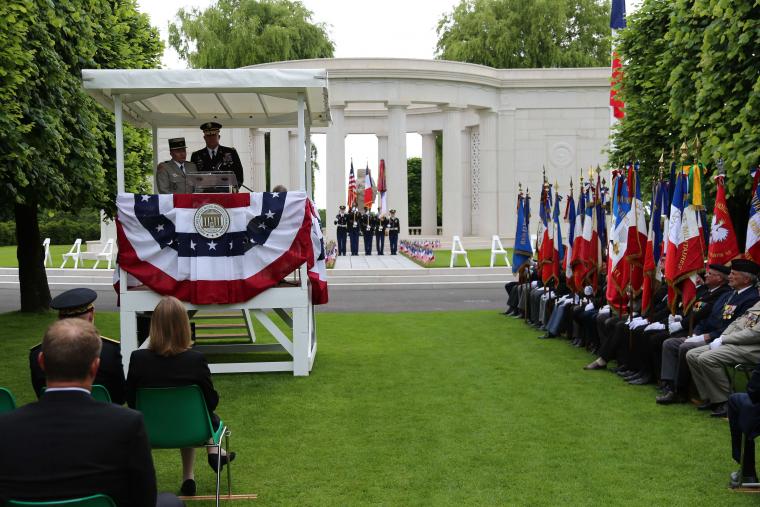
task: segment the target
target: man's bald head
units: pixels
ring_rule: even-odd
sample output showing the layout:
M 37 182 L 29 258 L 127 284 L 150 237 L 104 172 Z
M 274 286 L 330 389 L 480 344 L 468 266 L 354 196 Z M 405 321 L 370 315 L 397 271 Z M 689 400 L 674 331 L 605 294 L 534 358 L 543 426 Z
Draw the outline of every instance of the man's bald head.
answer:
M 48 382 L 66 382 L 85 381 L 92 371 L 93 362 L 99 359 L 102 343 L 98 332 L 92 323 L 80 318 L 68 318 L 56 321 L 47 330 L 42 342 L 41 364 L 44 370 Z

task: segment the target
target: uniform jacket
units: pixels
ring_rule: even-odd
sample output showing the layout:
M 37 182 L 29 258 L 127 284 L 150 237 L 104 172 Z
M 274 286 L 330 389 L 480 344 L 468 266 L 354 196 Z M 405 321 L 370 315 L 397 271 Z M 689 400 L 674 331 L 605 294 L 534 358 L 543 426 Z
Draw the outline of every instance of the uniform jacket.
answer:
M 754 345 L 756 350 L 760 352 L 760 302 L 756 303 L 745 313 L 730 324 L 725 330 L 721 336 L 722 344 L 741 345 L 741 346 Z
M 347 221 L 348 229 L 351 231 L 360 229 L 361 214 L 358 210 L 354 209 L 348 213 L 348 217 Z
M 373 227 L 373 215 L 368 212 L 362 214 L 360 218 L 360 227 L 362 234 L 371 234 L 374 232 Z
M 722 334 L 727 327 L 731 323 L 742 315 L 760 299 L 757 288 L 752 285 L 740 293 L 734 290 L 725 293 L 713 304 L 710 314 L 707 319 L 698 322 L 694 329 L 694 335 L 705 334 L 709 334 L 709 341 L 713 340 Z
M 235 148 L 218 145 L 216 155 L 212 160 L 206 147 L 192 153 L 191 157 L 191 161 L 196 164 L 198 172 L 212 172 L 231 171 L 236 175 L 238 186 L 243 185 L 243 168 L 238 154 Z
M 373 219 L 372 223 L 373 229 L 377 235 L 385 235 L 385 232 L 388 226 L 388 219 L 385 217 L 381 217 L 377 215 L 373 215 L 372 219 Z
M 194 190 L 192 185 L 186 182 L 186 173 L 197 172 L 197 168 L 195 164 L 187 161 L 184 163 L 185 173 L 180 170 L 176 163 L 172 159 L 159 164 L 156 173 L 156 185 L 158 193 L 163 194 L 171 194 L 176 193 L 180 194 L 187 193 L 193 193 Z
M 348 215 L 345 213 L 339 213 L 336 217 L 334 223 L 336 225 L 341 229 L 346 229 L 348 221 Z
M 400 229 L 400 223 L 398 218 L 394 217 L 388 219 L 388 227 L 389 235 L 392 234 L 398 234 Z
M 34 402 L 0 416 L 0 434 L 6 436 L 0 456 L 0 505 L 7 498 L 37 500 L 46 500 L 87 496 L 97 492 L 107 494 L 121 507 L 143 507 L 156 505 L 156 478 L 149 444 L 141 413 L 130 409 L 96 401 L 88 394 L 79 391 L 47 392 L 38 402 Z
M 94 383 L 104 385 L 108 390 L 113 403 L 121 405 L 125 402 L 125 380 L 119 343 L 111 339 L 101 336 L 102 346 L 100 357 L 100 365 Z M 39 399 L 42 395 L 42 390 L 46 385 L 45 375 L 38 363 L 37 358 L 41 348 L 41 343 L 30 349 L 29 360 L 32 385 Z
M 700 296 L 699 291 L 697 295 L 697 300 L 691 309 L 695 312 L 694 323 L 702 322 L 710 316 L 713 306 L 720 298 L 733 291 L 727 284 L 723 284 L 712 291 L 707 290 Z
M 213 386 L 211 375 L 206 358 L 200 352 L 193 350 L 188 350 L 173 356 L 161 356 L 148 349 L 140 349 L 132 352 L 126 386 L 126 396 L 127 404 L 131 407 L 135 407 L 137 387 L 173 387 L 197 384 L 203 393 L 207 408 L 210 414 L 214 418 L 213 411 L 218 405 L 219 397 Z

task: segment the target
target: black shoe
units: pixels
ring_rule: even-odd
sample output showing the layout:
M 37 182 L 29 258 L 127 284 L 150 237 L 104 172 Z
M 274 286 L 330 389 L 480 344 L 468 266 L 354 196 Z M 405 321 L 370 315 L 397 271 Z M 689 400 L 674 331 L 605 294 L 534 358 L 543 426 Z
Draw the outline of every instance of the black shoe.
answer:
M 613 372 L 617 374 L 619 374 L 625 371 L 628 371 L 628 367 L 625 365 L 620 365 L 615 368 L 611 370 Z
M 641 376 L 640 372 L 636 371 L 632 372 L 629 372 L 629 374 L 623 376 L 623 379 L 627 382 L 635 379 Z
M 741 486 L 746 483 L 757 483 L 758 481 L 757 477 L 752 475 L 748 476 L 742 476 L 740 471 L 735 471 L 730 474 L 730 482 L 729 484 L 731 488 L 736 488 Z
M 706 401 L 696 407 L 697 409 L 701 411 L 712 410 L 715 408 L 715 405 L 709 401 Z
M 633 379 L 628 382 L 631 385 L 645 385 L 650 383 L 652 379 L 651 380 L 651 375 L 647 374 L 642 374 L 637 377 L 638 378 Z
M 674 391 L 668 389 L 668 391 L 659 396 L 656 397 L 656 403 L 665 405 L 672 404 L 681 403 L 685 403 L 686 401 L 685 397 Z
M 225 465 L 234 460 L 236 456 L 236 452 L 231 452 L 226 455 L 221 456 L 220 472 Z M 216 472 L 217 468 L 217 453 L 208 454 L 208 462 L 212 469 Z
M 631 376 L 638 372 L 634 371 L 636 370 L 630 370 L 624 367 L 625 368 L 614 372 L 618 375 L 622 377 L 626 377 Z
M 713 417 L 718 418 L 723 418 L 727 417 L 727 404 L 728 403 L 724 402 L 716 405 L 716 406 L 709 416 Z
M 538 338 L 542 339 L 546 339 L 553 338 L 556 336 L 552 334 L 547 332 L 547 333 L 543 335 L 538 337 Z
M 195 496 L 196 492 L 196 482 L 192 479 L 186 479 L 182 484 L 180 489 L 180 493 L 184 496 Z

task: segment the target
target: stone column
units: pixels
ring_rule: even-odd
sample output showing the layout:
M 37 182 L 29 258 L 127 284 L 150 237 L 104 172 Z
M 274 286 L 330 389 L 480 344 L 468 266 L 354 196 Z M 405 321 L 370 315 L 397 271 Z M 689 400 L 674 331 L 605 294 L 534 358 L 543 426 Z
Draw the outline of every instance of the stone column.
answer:
M 347 183 L 345 155 L 345 140 L 344 105 L 330 105 L 332 123 L 326 131 L 326 167 L 321 169 L 326 171 L 326 235 L 328 239 L 337 240 L 336 229 L 333 217 L 337 214 L 339 205 L 346 205 L 347 195 Z
M 281 128 L 271 129 L 270 138 L 270 189 L 278 185 L 283 185 L 288 186 L 290 182 L 290 146 L 288 129 Z
M 443 236 L 447 242 L 454 235 L 464 236 L 464 209 L 463 194 L 464 172 L 462 164 L 463 157 L 462 124 L 462 107 L 445 107 L 444 111 L 443 144 L 442 205 Z
M 437 233 L 437 192 L 435 135 L 432 131 L 420 133 L 422 138 L 421 183 L 421 231 L 423 236 L 435 236 Z
M 388 155 L 386 159 L 387 204 L 389 209 L 395 209 L 400 223 L 400 229 L 399 236 L 403 238 L 408 237 L 408 193 L 407 170 L 406 137 L 406 103 L 388 103 Z
M 497 190 L 498 226 L 498 233 L 501 237 L 514 238 L 516 223 L 515 211 L 517 191 L 515 159 L 516 153 L 515 130 L 515 107 L 500 107 L 498 114 L 497 156 L 498 174 Z M 539 186 L 530 189 L 534 198 L 533 203 L 535 210 L 537 205 L 541 190 Z M 538 216 L 537 211 L 531 226 L 535 227 L 535 220 Z M 540 175 L 537 175 L 536 180 L 540 180 Z
M 265 157 L 265 135 L 263 131 L 259 129 L 250 129 L 249 133 L 251 142 L 252 152 L 252 167 L 251 174 L 245 176 L 246 184 L 255 192 L 262 192 L 266 191 Z
M 387 166 L 388 160 L 388 136 L 381 134 L 377 134 L 378 144 L 378 169 L 379 167 L 379 163 L 380 159 L 385 160 Z
M 498 220 L 499 216 L 497 190 L 498 192 L 497 159 L 497 121 L 496 112 L 489 110 L 483 110 L 479 112 L 480 122 L 479 126 L 480 144 L 480 175 L 479 194 L 480 206 L 479 220 L 477 224 L 473 223 L 473 234 L 489 238 L 494 234 L 498 234 Z

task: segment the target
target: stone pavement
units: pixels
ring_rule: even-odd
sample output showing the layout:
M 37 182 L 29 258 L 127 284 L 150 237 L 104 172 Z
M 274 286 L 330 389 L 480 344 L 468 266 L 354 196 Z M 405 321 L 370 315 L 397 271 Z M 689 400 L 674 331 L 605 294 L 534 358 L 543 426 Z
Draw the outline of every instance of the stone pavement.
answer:
M 361 254 L 357 256 L 346 255 L 337 257 L 334 269 L 341 270 L 373 270 L 396 269 L 409 269 L 422 270 L 427 269 L 418 265 L 409 259 L 401 255 L 385 255 L 381 256 L 377 255 L 367 256 Z

